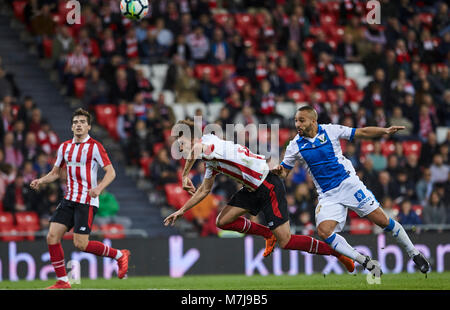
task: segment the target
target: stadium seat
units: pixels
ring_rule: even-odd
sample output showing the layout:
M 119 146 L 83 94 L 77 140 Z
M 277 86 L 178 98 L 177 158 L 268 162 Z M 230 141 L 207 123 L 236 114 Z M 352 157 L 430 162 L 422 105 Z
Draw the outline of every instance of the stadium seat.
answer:
M 420 157 L 422 143 L 419 141 L 404 141 L 402 144 L 403 149 L 403 153 L 406 157 L 407 156 L 411 154 L 415 154 L 418 157 Z
M 150 166 L 155 158 L 147 156 L 145 157 L 141 157 L 139 161 L 140 167 L 143 174 L 146 178 L 149 178 L 150 176 Z
M 244 87 L 245 84 L 249 83 L 249 81 L 247 77 L 240 76 L 236 76 L 238 77 L 233 78 L 233 80 L 235 84 L 239 91 L 240 90 Z
M 84 93 L 86 85 L 86 78 L 78 78 L 74 79 L 74 84 L 75 96 L 78 98 L 82 98 L 84 95 Z
M 338 101 L 337 100 L 337 94 L 336 90 L 332 89 L 328 90 L 326 92 L 327 101 L 331 103 Z
M 374 150 L 374 142 L 372 141 L 367 140 L 363 140 L 362 142 L 361 140 L 361 148 L 360 146 L 361 155 L 364 156 L 368 154 L 373 152 Z
M 15 213 L 15 217 L 17 226 L 19 228 L 25 228 L 28 230 L 36 231 L 40 229 L 40 226 L 39 217 L 37 213 L 32 211 L 29 211 L 25 212 L 19 212 Z
M 229 13 L 217 13 L 213 15 L 213 19 L 217 25 L 224 26 L 228 20 L 232 18 L 232 15 Z
M 412 205 L 411 208 L 416 214 L 418 216 L 421 218 L 422 218 L 423 208 L 423 206 L 418 204 L 414 204 L 416 205 Z
M 44 38 L 42 42 L 43 48 L 44 50 L 44 54 L 45 58 L 52 58 L 53 40 L 49 38 Z
M 332 27 L 328 27 L 327 26 L 326 31 L 330 38 L 332 38 L 338 41 L 338 42 L 342 41 L 343 37 L 345 33 L 344 27 L 340 26 L 334 26 Z
M 101 105 L 96 105 L 94 109 L 95 109 L 95 113 L 97 121 L 98 124 L 104 127 L 106 127 L 108 122 L 111 122 L 113 118 L 115 120 L 117 116 L 117 107 L 116 105 L 108 104 L 103 104 Z
M 279 131 L 279 144 L 280 148 L 282 146 L 291 139 L 291 133 L 290 129 L 286 128 L 280 128 Z
M 187 192 L 183 190 L 181 185 L 175 184 L 166 184 L 164 187 L 167 203 L 171 206 L 178 210 L 179 209 L 189 200 L 191 196 Z M 193 220 L 193 216 L 190 209 L 189 211 L 184 214 L 184 217 L 188 220 Z
M 395 152 L 395 145 L 394 141 L 391 140 L 381 141 L 381 152 L 383 156 L 387 157 Z
M 234 16 L 236 23 L 237 26 L 242 27 L 247 27 L 247 26 L 252 24 L 253 22 L 253 17 L 251 14 L 245 13 L 235 13 Z
M 102 234 L 104 238 L 113 239 L 124 239 L 125 237 L 125 230 L 123 226 L 123 225 L 116 223 L 108 223 L 110 224 L 105 224 L 100 226 L 100 229 Z
M 351 90 L 347 90 L 347 92 L 346 92 L 348 96 L 349 101 L 359 103 L 363 100 L 365 95 L 364 92 L 364 91 L 356 89 L 349 89 Z
M 247 38 L 258 39 L 261 33 L 261 29 L 257 26 L 253 25 L 249 25 L 245 27 L 245 29 L 244 36 Z
M 24 9 L 27 3 L 27 1 L 25 0 L 17 0 L 12 2 L 14 15 L 16 16 L 16 18 L 23 22 L 25 21 L 24 17 Z
M 3 234 L 8 234 L 6 235 L 0 235 L 0 240 L 5 242 L 16 241 L 23 241 L 24 239 L 24 237 L 20 235 L 21 231 L 15 227 L 5 228 L 7 227 L 0 227 L 0 233 Z
M 355 235 L 358 234 L 371 234 L 372 232 L 372 224 L 369 220 L 362 218 L 354 218 L 350 219 L 350 233 Z
M 14 227 L 14 218 L 11 212 L 0 212 L 0 227 L 5 228 L 11 228 L 13 225 Z
M 208 64 L 198 64 L 194 66 L 194 74 L 196 78 L 201 79 L 204 75 L 205 74 L 209 74 L 211 78 L 216 75 L 214 65 Z
M 337 23 L 337 19 L 335 15 L 331 14 L 321 14 L 320 17 L 320 22 L 321 26 L 326 27 L 334 27 Z
M 307 101 L 308 100 L 304 92 L 299 90 L 291 90 L 287 92 L 287 97 L 291 99 L 296 103 L 302 103 Z
M 164 148 L 164 143 L 162 142 L 158 142 L 160 143 L 154 143 L 153 146 L 153 154 L 157 154 L 160 150 Z

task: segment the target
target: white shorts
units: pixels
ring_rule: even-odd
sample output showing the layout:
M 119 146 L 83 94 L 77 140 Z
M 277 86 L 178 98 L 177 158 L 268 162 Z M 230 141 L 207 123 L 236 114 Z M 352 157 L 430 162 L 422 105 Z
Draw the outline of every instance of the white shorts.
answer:
M 347 208 L 349 208 L 357 213 L 361 217 L 368 215 L 380 206 L 372 192 L 366 188 L 366 187 L 357 176 L 351 176 L 343 181 L 338 187 L 326 192 L 319 199 L 315 211 L 316 227 L 324 220 L 333 220 L 339 223 L 335 228 L 335 232 L 342 231 L 346 222 L 347 212 Z

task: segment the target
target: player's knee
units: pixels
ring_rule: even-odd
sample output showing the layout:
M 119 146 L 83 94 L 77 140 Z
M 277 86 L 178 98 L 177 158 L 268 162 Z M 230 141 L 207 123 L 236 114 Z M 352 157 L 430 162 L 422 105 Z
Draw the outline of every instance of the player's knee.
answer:
M 219 215 L 218 215 L 216 219 L 216 225 L 217 227 L 222 229 L 224 225 L 226 225 L 227 224 L 225 220 Z
M 56 244 L 60 242 L 60 240 L 58 236 L 54 233 L 49 231 L 46 238 L 47 244 Z
M 87 241 L 83 239 L 74 238 L 73 241 L 74 245 L 78 250 L 83 251 L 86 249 L 88 241 Z
M 318 228 L 317 226 L 317 232 L 320 238 L 323 240 L 327 239 L 333 232 L 333 230 L 326 226 L 322 226 L 320 224 Z

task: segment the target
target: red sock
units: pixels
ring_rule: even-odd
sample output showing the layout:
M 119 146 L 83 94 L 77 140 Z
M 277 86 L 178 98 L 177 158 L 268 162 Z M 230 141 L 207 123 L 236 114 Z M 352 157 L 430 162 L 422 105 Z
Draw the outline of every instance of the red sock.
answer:
M 220 226 L 219 228 L 226 230 L 230 230 L 235 231 L 246 234 L 263 236 L 264 238 L 268 238 L 272 236 L 272 234 L 271 230 L 267 227 L 256 223 L 249 220 L 248 219 L 241 216 L 241 217 L 237 218 L 234 222 Z
M 96 241 L 89 241 L 85 251 L 86 252 L 94 254 L 98 256 L 104 256 L 112 258 L 115 258 L 117 254 L 117 249 L 112 248 L 100 242 Z
M 66 269 L 65 270 L 64 254 L 63 249 L 60 242 L 56 244 L 49 244 L 48 247 L 50 256 L 50 260 L 55 271 L 56 275 L 58 278 L 62 277 L 67 276 Z
M 316 239 L 309 236 L 301 235 L 291 235 L 291 237 L 284 249 L 297 250 L 303 251 L 314 254 L 323 255 L 332 255 L 337 257 L 341 255 L 332 249 L 329 245 L 322 241 Z

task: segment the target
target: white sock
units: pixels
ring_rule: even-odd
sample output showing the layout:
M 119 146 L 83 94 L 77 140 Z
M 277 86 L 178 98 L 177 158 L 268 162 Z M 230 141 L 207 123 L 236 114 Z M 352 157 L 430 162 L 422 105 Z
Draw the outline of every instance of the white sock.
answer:
M 68 276 L 64 276 L 62 277 L 58 277 L 57 280 L 60 280 L 65 282 L 69 282 Z
M 389 221 L 389 225 L 383 230 L 387 231 L 390 231 L 395 239 L 400 245 L 404 247 L 409 257 L 411 258 L 416 255 L 420 253 L 419 252 L 414 246 L 406 232 L 401 224 L 394 220 L 390 218 Z
M 115 259 L 117 260 L 121 257 L 122 257 L 123 254 L 122 253 L 120 250 L 117 250 L 117 255 L 116 253 Z
M 324 241 L 328 244 L 336 251 L 342 254 L 347 257 L 348 257 L 361 264 L 365 262 L 365 256 L 364 256 L 358 252 L 352 247 L 351 247 L 343 237 L 335 233 L 334 233 L 326 239 Z

